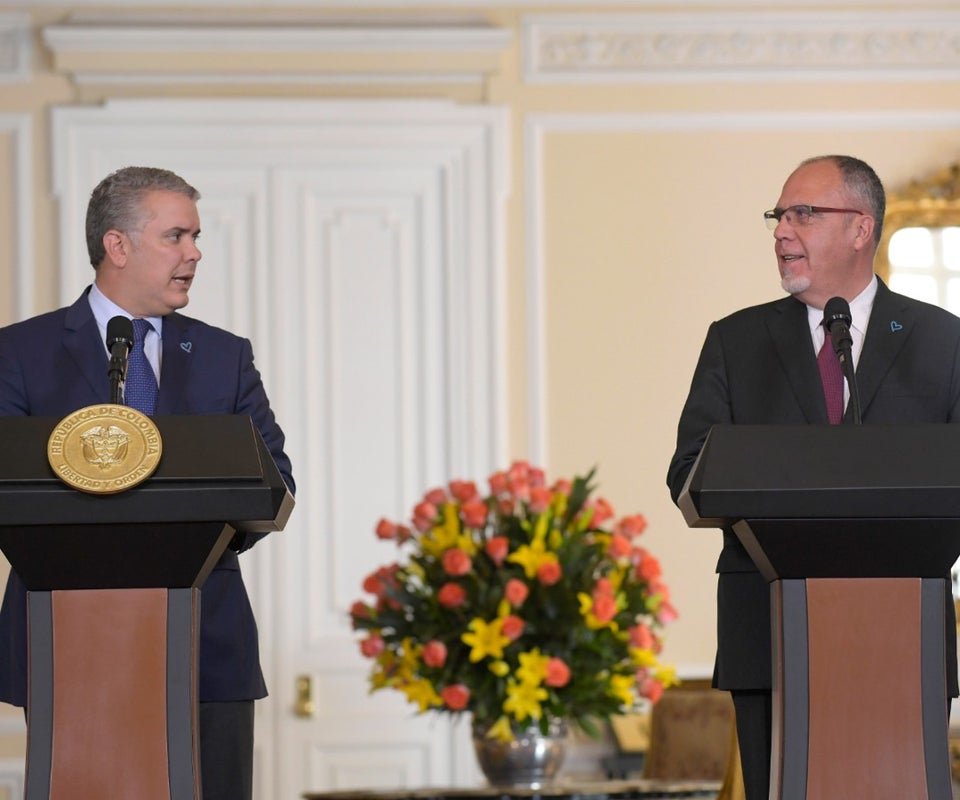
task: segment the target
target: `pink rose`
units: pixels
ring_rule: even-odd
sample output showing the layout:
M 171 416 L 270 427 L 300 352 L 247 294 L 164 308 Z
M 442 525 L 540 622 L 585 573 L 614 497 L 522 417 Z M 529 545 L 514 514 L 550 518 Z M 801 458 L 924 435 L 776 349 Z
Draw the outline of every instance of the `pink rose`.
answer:
M 458 584 L 452 582 L 448 582 L 441 587 L 437 595 L 437 599 L 440 604 L 446 608 L 456 608 L 463 604 L 466 599 L 466 590 Z
M 654 648 L 655 638 L 649 627 L 642 623 L 628 629 L 631 643 L 636 647 L 641 649 L 650 650 Z
M 472 567 L 472 561 L 470 557 L 466 552 L 459 548 L 451 548 L 443 553 L 442 560 L 442 566 L 446 573 L 453 576 L 461 576 L 469 573 Z
M 464 481 L 454 480 L 449 483 L 450 494 L 459 502 L 464 503 L 478 496 L 478 491 L 475 483 L 471 481 Z
M 616 529 L 629 539 L 633 539 L 643 533 L 647 526 L 647 522 L 641 514 L 636 514 L 622 518 L 617 524 Z
M 374 658 L 381 654 L 385 648 L 385 643 L 381 636 L 377 634 L 370 634 L 368 637 L 360 642 L 360 649 L 363 656 L 370 658 Z
M 555 657 L 551 657 L 548 662 L 546 668 L 546 676 L 544 681 L 547 685 L 555 688 L 559 688 L 564 686 L 570 681 L 571 673 L 569 666 L 561 659 Z
M 541 486 L 536 486 L 530 489 L 530 496 L 529 509 L 532 513 L 541 514 L 549 508 L 553 496 L 549 489 Z
M 488 481 L 492 494 L 500 496 L 508 491 L 508 482 L 506 474 L 502 471 L 498 471 L 490 476 Z
M 378 522 L 376 528 L 376 534 L 379 539 L 388 540 L 396 538 L 399 529 L 398 525 L 382 517 Z
M 572 485 L 570 481 L 566 479 L 558 479 L 551 488 L 551 491 L 555 494 L 560 494 L 564 496 L 569 496 L 572 488 Z
M 463 503 L 462 510 L 464 524 L 468 527 L 477 528 L 483 527 L 486 522 L 488 513 L 488 506 L 481 500 L 477 498 Z
M 428 503 L 434 506 L 440 506 L 447 502 L 448 496 L 444 489 L 439 487 L 429 490 L 424 496 L 424 502 Z
M 519 638 L 522 634 L 525 627 L 525 622 L 520 618 L 512 614 L 504 617 L 502 624 L 501 631 L 504 636 L 512 642 Z
M 415 506 L 414 510 L 413 523 L 414 527 L 419 531 L 424 532 L 431 529 L 435 523 L 438 513 L 437 507 L 431 503 L 424 501 Z
M 610 579 L 606 577 L 602 577 L 597 580 L 592 594 L 595 596 L 602 595 L 613 595 L 613 588 Z
M 648 699 L 654 704 L 658 702 L 662 696 L 664 689 L 663 685 L 652 678 L 647 677 L 642 680 L 639 685 L 639 693 L 644 697 Z
M 631 545 L 629 539 L 621 533 L 615 532 L 611 537 L 608 551 L 612 558 L 617 559 L 629 556 L 632 551 Z
M 509 549 L 509 539 L 505 536 L 494 536 L 486 542 L 484 550 L 494 563 L 499 567 L 503 564 Z
M 362 583 L 363 590 L 373 595 L 380 596 L 384 590 L 384 586 L 378 573 L 374 573 L 367 576 Z
M 470 697 L 470 691 L 464 684 L 453 684 L 443 688 L 440 693 L 441 698 L 449 709 L 455 711 L 463 710 L 468 704 Z
M 647 581 L 652 581 L 661 576 L 662 572 L 659 560 L 655 557 L 647 553 L 636 567 L 637 576 Z
M 447 657 L 447 649 L 445 645 L 438 640 L 431 640 L 424 645 L 422 653 L 423 660 L 426 665 L 433 668 L 440 668 L 445 664 Z
M 524 582 L 516 578 L 511 578 L 505 586 L 504 595 L 508 602 L 514 607 L 520 607 L 528 597 L 529 593 L 529 589 Z
M 530 467 L 529 462 L 522 460 L 517 460 L 512 463 L 508 470 L 507 474 L 509 482 L 528 482 L 529 478 Z
M 613 619 L 617 612 L 616 601 L 611 595 L 604 594 L 593 597 L 593 605 L 592 612 L 597 619 L 603 623 L 609 622 Z
M 540 565 L 536 574 L 540 583 L 546 586 L 550 586 L 555 584 L 562 578 L 562 568 L 558 562 L 549 561 Z
M 599 527 L 604 523 L 614 517 L 614 510 L 608 501 L 603 498 L 598 498 L 592 503 L 593 513 L 591 520 L 591 527 Z
M 659 607 L 656 613 L 656 618 L 661 625 L 665 625 L 677 619 L 679 615 L 677 611 L 670 603 L 665 601 Z
M 367 620 L 371 618 L 370 607 L 361 601 L 355 601 L 351 607 L 350 611 L 350 615 L 353 627 L 356 628 L 356 620 Z
M 529 501 L 530 497 L 531 488 L 529 484 L 526 480 L 510 480 L 509 485 L 509 490 L 510 492 L 516 500 Z

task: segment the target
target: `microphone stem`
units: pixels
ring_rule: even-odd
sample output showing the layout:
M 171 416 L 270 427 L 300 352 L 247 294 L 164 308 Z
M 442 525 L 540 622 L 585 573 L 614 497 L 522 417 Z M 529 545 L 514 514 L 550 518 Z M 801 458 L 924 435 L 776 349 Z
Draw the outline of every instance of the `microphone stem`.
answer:
M 853 424 L 859 425 L 862 424 L 860 399 L 859 393 L 858 382 L 856 381 L 851 348 L 848 344 L 844 343 L 838 355 L 839 360 L 849 389 L 850 397 L 849 402 L 850 402 Z

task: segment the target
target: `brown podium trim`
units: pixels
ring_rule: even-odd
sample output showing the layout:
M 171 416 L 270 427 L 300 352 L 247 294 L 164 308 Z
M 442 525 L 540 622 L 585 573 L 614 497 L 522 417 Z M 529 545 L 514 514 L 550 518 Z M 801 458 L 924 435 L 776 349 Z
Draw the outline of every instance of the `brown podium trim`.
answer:
M 854 579 L 790 579 L 771 583 L 774 662 L 773 685 L 773 748 L 771 758 L 771 796 L 781 800 L 844 797 L 938 798 L 951 796 L 951 781 L 947 743 L 947 703 L 944 636 L 949 596 L 946 581 L 941 578 L 862 578 Z
M 26 800 L 73 800 L 78 797 L 95 797 L 99 800 L 176 800 L 201 797 L 197 710 L 199 589 L 142 589 L 29 592 L 30 675 Z
M 56 744 L 51 764 L 50 800 L 74 800 L 78 798 L 135 797 L 139 800 L 171 800 L 168 781 L 166 735 L 166 657 L 167 599 L 165 589 L 137 590 L 87 590 L 53 593 L 53 737 Z
M 923 742 L 920 659 L 921 598 L 919 578 L 875 579 L 807 579 L 809 646 L 810 716 L 808 790 L 813 797 L 898 797 L 924 800 L 928 797 Z

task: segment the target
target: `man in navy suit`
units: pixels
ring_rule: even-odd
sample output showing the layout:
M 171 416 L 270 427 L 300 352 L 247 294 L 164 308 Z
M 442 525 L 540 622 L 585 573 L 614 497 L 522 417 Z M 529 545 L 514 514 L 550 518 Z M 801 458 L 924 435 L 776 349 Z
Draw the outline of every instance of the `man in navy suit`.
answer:
M 824 340 L 823 309 L 828 300 L 838 295 L 849 302 L 852 319 L 853 355 L 864 423 L 960 423 L 960 319 L 939 308 L 891 292 L 872 272 L 885 211 L 885 193 L 876 172 L 861 160 L 846 156 L 825 156 L 804 161 L 787 179 L 775 208 L 764 215 L 773 229 L 781 286 L 791 297 L 739 311 L 710 325 L 679 424 L 676 449 L 666 479 L 675 502 L 713 424 L 827 424 L 828 413 L 816 356 Z M 713 685 L 732 691 L 747 800 L 767 800 L 770 775 L 771 731 L 771 642 L 769 588 L 732 530 L 725 530 L 718 565 L 718 646 Z M 957 696 L 957 660 L 953 604 L 948 602 L 946 647 L 949 696 Z
M 0 416 L 30 415 L 62 417 L 84 406 L 111 402 L 105 334 L 108 320 L 117 315 L 147 319 L 152 326 L 145 339 L 145 352 L 158 379 L 157 414 L 248 414 L 257 426 L 289 489 L 294 490 L 290 461 L 284 452 L 284 436 L 272 413 L 248 340 L 177 313 L 186 303 L 201 255 L 196 243 L 200 233 L 197 190 L 171 171 L 130 166 L 108 176 L 93 190 L 87 212 L 85 236 L 96 279 L 73 305 L 0 329 Z M 261 535 L 236 535 L 202 587 L 199 678 L 201 774 L 204 800 L 239 800 L 252 797 L 253 701 L 267 695 L 259 660 L 256 625 L 239 568 L 238 554 L 252 546 Z M 26 706 L 26 593 L 16 573 L 10 573 L 0 617 L 0 701 Z

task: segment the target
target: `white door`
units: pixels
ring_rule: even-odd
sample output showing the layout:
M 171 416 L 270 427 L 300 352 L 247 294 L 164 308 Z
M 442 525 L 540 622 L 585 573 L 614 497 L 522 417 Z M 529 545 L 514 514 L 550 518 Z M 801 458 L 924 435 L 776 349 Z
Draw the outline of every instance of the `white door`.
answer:
M 260 627 L 262 658 L 272 696 L 257 705 L 257 796 L 259 800 L 293 800 L 304 791 L 379 786 L 464 785 L 477 780 L 466 724 L 453 726 L 444 718 L 416 716 L 398 696 L 367 694 L 366 671 L 346 616 L 367 572 L 395 558 L 394 545 L 377 542 L 372 531 L 380 515 L 402 520 L 423 491 L 456 476 L 482 480 L 503 458 L 505 430 L 501 255 L 505 120 L 502 110 L 436 102 L 168 101 L 117 101 L 98 108 L 62 108 L 54 111 L 54 188 L 60 200 L 63 301 L 71 303 L 93 276 L 84 254 L 83 217 L 90 190 L 108 171 L 131 163 L 173 168 L 201 191 L 202 260 L 187 312 L 251 338 L 271 401 L 285 432 L 297 483 L 297 506 L 286 530 L 267 538 L 241 560 Z M 307 717 L 297 715 L 297 682 L 309 687 L 313 710 Z

